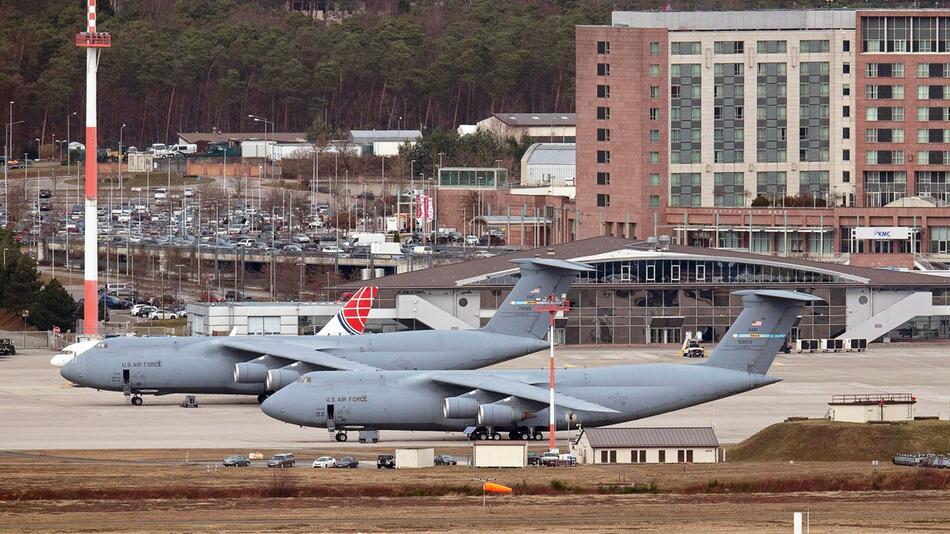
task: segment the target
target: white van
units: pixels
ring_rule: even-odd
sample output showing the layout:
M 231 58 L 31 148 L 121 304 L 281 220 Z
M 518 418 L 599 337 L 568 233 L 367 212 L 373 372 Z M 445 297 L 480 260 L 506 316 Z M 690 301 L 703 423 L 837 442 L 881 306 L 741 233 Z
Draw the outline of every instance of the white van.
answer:
M 166 188 L 156 188 L 154 194 L 154 198 L 157 200 L 163 200 L 168 198 L 168 193 Z
M 433 250 L 431 246 L 414 246 L 410 249 L 412 254 L 432 254 Z
M 169 146 L 169 150 L 174 153 L 185 154 L 195 154 L 197 151 L 197 144 L 177 144 L 170 147 Z
M 110 295 L 122 297 L 123 296 L 131 296 L 132 293 L 132 289 L 131 285 L 122 283 L 110 283 L 106 285 L 106 293 Z

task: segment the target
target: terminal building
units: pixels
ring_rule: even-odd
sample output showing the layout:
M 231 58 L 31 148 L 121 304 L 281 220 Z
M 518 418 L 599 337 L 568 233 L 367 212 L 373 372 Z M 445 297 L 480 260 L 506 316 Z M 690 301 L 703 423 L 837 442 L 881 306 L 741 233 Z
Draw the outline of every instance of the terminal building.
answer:
M 851 264 L 912 268 L 916 257 L 946 258 L 950 233 L 950 156 L 950 107 L 950 62 L 950 10 L 786 10 L 700 12 L 613 12 L 611 26 L 579 26 L 576 33 L 577 208 L 570 226 L 579 238 L 601 235 L 637 238 L 668 233 L 680 245 L 746 250 L 762 254 L 847 259 Z M 859 228 L 901 228 L 893 238 L 861 239 Z
M 585 262 L 597 270 L 582 274 L 568 293 L 573 308 L 556 322 L 556 340 L 571 345 L 681 344 L 685 332 L 699 333 L 705 343 L 717 343 L 740 312 L 742 300 L 729 294 L 739 289 L 768 287 L 804 291 L 821 297 L 825 302 L 803 308 L 790 339 L 864 338 L 869 341 L 950 339 L 950 279 L 918 272 L 877 269 L 717 249 L 676 245 L 664 246 L 654 242 L 603 236 L 393 275 L 338 287 L 340 294 L 368 282 L 381 288 L 367 325 L 368 331 L 391 331 L 405 329 L 455 329 L 476 328 L 487 323 L 520 274 L 511 259 L 538 256 Z M 236 325 L 243 334 L 253 325 L 268 333 L 289 333 L 308 334 L 320 328 L 342 304 L 255 303 L 195 305 L 189 306 L 191 330 L 198 335 L 225 335 Z

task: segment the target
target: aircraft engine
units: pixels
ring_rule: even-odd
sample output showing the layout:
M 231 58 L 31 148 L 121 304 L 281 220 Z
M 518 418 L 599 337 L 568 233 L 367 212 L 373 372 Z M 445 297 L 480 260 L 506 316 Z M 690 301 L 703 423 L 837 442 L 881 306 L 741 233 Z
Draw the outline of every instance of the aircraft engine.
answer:
M 443 412 L 446 419 L 471 419 L 478 416 L 478 412 L 479 404 L 477 400 L 473 398 L 450 397 L 444 399 Z
M 486 404 L 480 406 L 478 410 L 478 421 L 479 425 L 491 427 L 494 426 L 503 426 L 510 425 L 516 418 L 514 409 L 508 406 L 493 404 Z
M 296 381 L 300 376 L 299 372 L 286 368 L 279 369 L 273 369 L 266 372 L 266 387 L 267 391 L 277 391 L 286 386 Z
M 242 383 L 260 383 L 265 381 L 267 377 L 268 367 L 259 363 L 244 362 L 235 364 L 234 377 L 235 382 Z

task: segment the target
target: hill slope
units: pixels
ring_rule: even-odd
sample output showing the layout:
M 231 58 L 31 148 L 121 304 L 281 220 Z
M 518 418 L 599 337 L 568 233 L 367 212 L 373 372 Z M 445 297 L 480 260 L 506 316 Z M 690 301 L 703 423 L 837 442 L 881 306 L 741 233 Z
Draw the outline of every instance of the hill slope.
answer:
M 824 420 L 810 420 L 774 424 L 753 435 L 728 452 L 727 459 L 734 461 L 854 461 L 887 460 L 898 452 L 923 452 L 950 453 L 950 421 L 916 421 L 889 425 L 879 424 L 837 423 Z

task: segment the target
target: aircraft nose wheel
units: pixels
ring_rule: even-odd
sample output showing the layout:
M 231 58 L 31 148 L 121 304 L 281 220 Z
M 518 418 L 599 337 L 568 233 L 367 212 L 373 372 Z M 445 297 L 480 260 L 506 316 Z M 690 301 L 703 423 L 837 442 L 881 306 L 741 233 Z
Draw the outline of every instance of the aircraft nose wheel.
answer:
M 344 432 L 338 432 L 335 436 L 336 441 L 339 442 L 346 442 L 348 438 L 347 434 Z
M 537 431 L 535 432 L 534 432 L 532 436 L 535 441 L 540 441 L 543 439 L 543 435 L 541 432 Z
M 131 398 L 131 404 L 135 406 L 140 406 L 143 404 L 143 400 L 141 396 L 136 395 Z
M 261 404 L 270 396 L 267 394 L 260 394 L 257 396 L 257 400 L 259 404 Z

